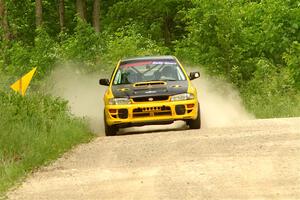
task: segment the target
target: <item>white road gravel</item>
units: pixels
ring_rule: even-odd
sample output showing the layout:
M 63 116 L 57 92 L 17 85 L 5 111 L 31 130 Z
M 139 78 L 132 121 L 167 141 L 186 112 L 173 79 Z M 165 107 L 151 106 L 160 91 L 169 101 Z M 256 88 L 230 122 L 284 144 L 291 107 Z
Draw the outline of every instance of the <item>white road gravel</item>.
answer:
M 90 143 L 81 145 L 65 155 L 50 166 L 41 169 L 27 178 L 25 182 L 16 189 L 8 194 L 9 199 L 124 199 L 255 199 L 300 199 L 300 118 L 285 119 L 252 120 L 237 124 L 233 126 L 220 128 L 204 128 L 200 130 L 160 130 L 153 132 L 127 134 L 115 137 L 99 137 Z

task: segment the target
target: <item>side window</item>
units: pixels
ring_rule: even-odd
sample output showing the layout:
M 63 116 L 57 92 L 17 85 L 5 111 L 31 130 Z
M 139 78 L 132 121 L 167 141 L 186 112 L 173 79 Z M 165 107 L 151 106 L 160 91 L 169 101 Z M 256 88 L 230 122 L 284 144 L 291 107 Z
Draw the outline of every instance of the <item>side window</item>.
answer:
M 177 66 L 177 71 L 179 79 L 180 80 L 186 80 L 186 78 L 183 72 L 179 66 Z
M 115 76 L 113 84 L 120 84 L 121 82 L 121 72 L 122 71 L 118 70 Z

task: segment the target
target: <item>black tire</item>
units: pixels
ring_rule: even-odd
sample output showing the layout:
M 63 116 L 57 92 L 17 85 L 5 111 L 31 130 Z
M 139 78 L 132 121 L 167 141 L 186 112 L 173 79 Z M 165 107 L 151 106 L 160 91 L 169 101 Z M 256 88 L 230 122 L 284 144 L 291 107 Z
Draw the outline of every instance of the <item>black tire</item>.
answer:
M 103 116 L 104 118 L 105 133 L 106 136 L 115 136 L 117 134 L 118 130 L 119 129 L 115 126 L 109 126 L 106 121 L 106 118 L 105 111 Z
M 196 119 L 194 120 L 189 120 L 185 123 L 189 126 L 190 129 L 200 129 L 201 127 L 201 118 L 200 107 L 198 103 L 198 114 Z

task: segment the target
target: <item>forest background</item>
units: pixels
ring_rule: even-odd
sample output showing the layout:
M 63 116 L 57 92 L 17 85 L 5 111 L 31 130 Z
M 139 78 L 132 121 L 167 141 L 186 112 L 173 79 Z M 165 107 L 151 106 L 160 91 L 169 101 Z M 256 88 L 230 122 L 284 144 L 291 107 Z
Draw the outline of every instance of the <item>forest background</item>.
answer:
M 112 70 L 118 60 L 125 57 L 144 55 L 175 55 L 188 67 L 199 67 L 208 74 L 231 83 L 239 91 L 246 109 L 259 118 L 300 116 L 300 1 L 294 0 L 130 0 L 0 0 L 0 118 L 0 194 L 35 167 L 48 162 L 78 143 L 89 141 L 91 136 L 84 120 L 76 118 L 69 113 L 67 102 L 40 92 L 39 88 L 45 79 L 59 63 L 77 63 L 85 73 L 100 73 Z M 30 94 L 23 98 L 10 92 L 9 85 L 37 65 L 38 71 L 30 89 Z

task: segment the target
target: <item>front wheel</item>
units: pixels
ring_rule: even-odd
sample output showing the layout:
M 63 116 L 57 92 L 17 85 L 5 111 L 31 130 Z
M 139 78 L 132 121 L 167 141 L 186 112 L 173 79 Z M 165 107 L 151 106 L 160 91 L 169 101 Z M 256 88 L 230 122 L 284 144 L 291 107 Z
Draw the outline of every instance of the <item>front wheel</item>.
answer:
M 106 121 L 106 118 L 105 111 L 103 116 L 104 118 L 105 133 L 106 136 L 115 136 L 117 134 L 118 130 L 119 129 L 115 126 L 109 126 Z
M 188 120 L 187 120 L 186 124 L 188 125 L 190 129 L 200 129 L 201 127 L 201 120 L 200 107 L 198 103 L 198 111 L 197 118 L 193 120 L 194 119 Z

